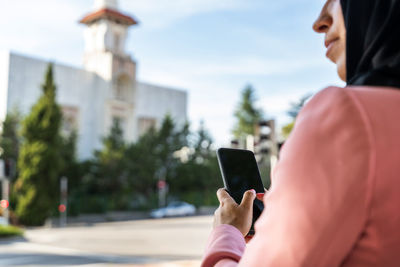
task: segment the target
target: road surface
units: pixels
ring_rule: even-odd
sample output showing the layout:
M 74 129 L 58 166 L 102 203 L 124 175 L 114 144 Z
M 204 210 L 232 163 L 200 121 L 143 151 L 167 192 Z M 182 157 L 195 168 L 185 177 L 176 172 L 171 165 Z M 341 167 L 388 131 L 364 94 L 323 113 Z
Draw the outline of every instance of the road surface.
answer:
M 86 226 L 59 228 L 40 228 L 26 230 L 24 240 L 16 240 L 0 241 L 0 266 L 128 266 L 147 266 L 151 265 L 158 266 L 198 266 L 209 234 L 212 226 L 212 216 L 196 216 L 192 217 L 160 219 L 154 220 L 138 220 L 134 221 L 102 223 Z

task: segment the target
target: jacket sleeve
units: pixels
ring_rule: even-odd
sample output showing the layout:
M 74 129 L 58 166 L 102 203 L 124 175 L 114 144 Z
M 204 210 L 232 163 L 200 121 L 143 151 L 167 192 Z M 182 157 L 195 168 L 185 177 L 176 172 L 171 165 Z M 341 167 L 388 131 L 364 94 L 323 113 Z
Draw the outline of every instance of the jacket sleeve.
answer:
M 223 247 L 228 250 L 235 245 L 230 242 L 219 242 L 219 261 L 217 266 L 234 266 L 238 264 L 244 266 L 338 266 L 343 262 L 361 235 L 366 221 L 371 193 L 371 181 L 374 175 L 374 166 L 373 139 L 368 120 L 362 107 L 346 88 L 329 87 L 317 94 L 305 107 L 299 115 L 292 133 L 282 149 L 279 161 L 272 175 L 272 186 L 264 199 L 265 209 L 255 225 L 256 234 L 249 243 L 240 259 L 222 256 Z M 212 233 L 213 238 L 233 234 L 221 230 L 217 232 Z M 208 255 L 212 254 L 213 249 L 212 244 L 207 249 Z

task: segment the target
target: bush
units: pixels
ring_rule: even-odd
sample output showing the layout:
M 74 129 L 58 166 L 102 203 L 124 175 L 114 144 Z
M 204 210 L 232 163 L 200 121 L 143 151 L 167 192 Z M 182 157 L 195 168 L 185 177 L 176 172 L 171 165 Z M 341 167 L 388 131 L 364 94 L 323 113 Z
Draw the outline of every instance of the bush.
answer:
M 68 209 L 68 214 L 72 216 L 76 216 L 80 214 L 91 214 L 89 213 L 103 214 L 110 210 L 110 206 L 109 199 L 106 195 L 89 195 L 82 193 L 75 193 L 69 198 Z
M 17 227 L 13 226 L 4 226 L 0 225 L 0 238 L 15 236 L 19 236 L 23 235 L 23 230 Z

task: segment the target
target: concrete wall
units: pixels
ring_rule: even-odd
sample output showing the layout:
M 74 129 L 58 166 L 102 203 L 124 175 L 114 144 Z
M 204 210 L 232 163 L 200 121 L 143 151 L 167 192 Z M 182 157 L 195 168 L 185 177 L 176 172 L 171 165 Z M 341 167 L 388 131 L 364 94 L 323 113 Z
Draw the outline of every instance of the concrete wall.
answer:
M 168 112 L 174 120 L 178 125 L 182 125 L 186 122 L 187 118 L 187 92 L 154 85 L 138 82 L 137 85 L 137 98 L 138 100 L 136 106 L 136 115 L 138 119 L 142 117 L 149 118 L 153 118 L 157 119 L 157 123 L 158 127 L 161 124 L 162 120 Z
M 0 127 L 6 116 L 7 110 L 8 88 L 9 65 L 9 55 L 10 55 L 8 51 L 0 51 Z
M 62 106 L 72 107 L 78 109 L 78 154 L 79 158 L 90 158 L 93 150 L 97 148 L 101 148 L 101 138 L 107 130 L 104 127 L 104 101 L 109 90 L 110 84 L 106 82 L 94 73 L 79 69 L 58 64 L 54 64 L 54 70 L 55 82 L 57 86 L 57 102 Z M 41 85 L 44 81 L 44 77 L 48 62 L 41 60 L 15 54 L 11 54 L 10 61 L 10 75 L 8 89 L 9 93 L 8 104 L 8 111 L 15 106 L 23 114 L 28 114 L 32 106 L 37 101 L 41 94 Z
M 112 82 L 106 80 L 92 72 L 59 64 L 54 64 L 54 76 L 57 89 L 56 98 L 61 107 L 76 111 L 76 122 L 78 130 L 78 158 L 83 159 L 92 158 L 94 149 L 102 149 L 102 138 L 109 133 L 113 116 L 118 116 L 126 119 L 125 139 L 130 142 L 135 141 L 139 134 L 138 123 L 139 118 L 155 118 L 159 127 L 166 113 L 170 114 L 180 126 L 187 120 L 187 96 L 186 92 L 143 83 L 132 83 L 131 92 L 126 99 L 116 99 Z M 29 113 L 33 104 L 37 101 L 41 94 L 41 86 L 43 82 L 48 62 L 43 60 L 11 53 L 9 57 L 9 69 L 8 65 L 7 54 L 0 56 L 0 112 L 4 109 L 0 116 L 5 116 L 5 109 L 9 110 L 16 108 L 24 115 Z

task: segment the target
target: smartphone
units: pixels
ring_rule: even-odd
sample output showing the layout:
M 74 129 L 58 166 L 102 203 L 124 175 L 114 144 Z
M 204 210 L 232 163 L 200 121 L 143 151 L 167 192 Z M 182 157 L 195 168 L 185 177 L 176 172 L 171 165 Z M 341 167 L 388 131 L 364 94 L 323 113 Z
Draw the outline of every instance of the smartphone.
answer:
M 248 190 L 252 189 L 256 190 L 256 193 L 264 193 L 265 191 L 261 178 L 257 163 L 253 152 L 248 150 L 224 148 L 219 148 L 217 151 L 217 156 L 223 180 L 224 186 L 227 191 L 238 204 L 240 204 L 244 193 Z M 253 216 L 251 228 L 248 235 L 254 235 L 254 224 L 255 222 L 261 214 L 264 208 L 263 202 L 255 198 L 253 205 Z

